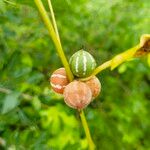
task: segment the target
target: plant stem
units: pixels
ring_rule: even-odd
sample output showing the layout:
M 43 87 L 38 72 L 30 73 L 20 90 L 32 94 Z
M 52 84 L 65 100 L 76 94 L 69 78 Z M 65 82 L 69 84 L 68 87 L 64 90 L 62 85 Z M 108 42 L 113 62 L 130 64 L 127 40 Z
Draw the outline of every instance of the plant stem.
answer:
M 86 78 L 82 78 L 78 80 L 84 81 L 88 80 L 94 76 L 99 73 L 103 70 L 104 70 L 109 67 L 110 67 L 111 63 L 111 60 L 110 60 L 108 61 L 107 61 L 101 65 L 97 67 L 91 75 L 92 76 L 90 76 Z
M 45 9 L 42 2 L 40 1 L 42 0 L 34 0 L 37 7 L 44 22 L 49 32 L 50 36 L 51 37 L 53 41 L 57 51 L 62 62 L 66 70 L 69 80 L 72 81 L 73 79 L 74 78 L 69 66 L 68 62 L 65 56 L 64 52 L 60 43 L 57 37 L 51 22 Z
M 89 146 L 89 150 L 94 150 L 95 148 L 95 146 L 92 140 L 91 135 L 89 129 L 88 124 L 85 117 L 84 112 L 82 109 L 79 113 L 81 118 L 82 124 L 87 138 Z
M 45 9 L 41 1 L 42 0 L 34 0 L 38 8 L 41 15 L 46 26 L 53 41 L 56 47 L 58 53 L 65 68 L 70 81 L 71 81 L 75 78 L 74 77 L 71 71 L 68 63 L 63 51 L 60 40 L 58 31 L 57 26 L 55 19 L 55 17 L 51 3 L 51 1 L 49 1 L 49 5 L 52 17 L 54 28 L 53 27 L 51 21 L 49 19 Z M 94 150 L 95 146 L 92 140 L 86 119 L 83 111 L 81 111 L 80 115 L 83 126 L 88 142 L 90 150 Z M 55 27 L 55 32 L 54 30 Z
M 112 67 L 112 62 L 113 64 L 115 58 L 115 62 L 118 62 L 114 65 L 116 65 L 115 68 L 117 67 L 118 66 L 126 61 L 127 61 L 132 58 L 135 57 L 137 57 L 135 56 L 139 54 L 138 53 L 142 55 L 141 52 L 143 50 L 140 50 L 141 46 L 140 48 L 140 44 L 139 44 L 135 46 L 119 54 L 118 54 L 115 56 L 110 60 L 105 62 L 101 65 L 97 67 L 89 77 L 83 78 L 78 79 L 81 81 L 85 81 L 91 79 L 91 78 L 99 73 L 109 67 L 111 67 L 111 70 L 114 69 L 114 67 Z M 119 58 L 118 60 L 116 59 Z
M 95 69 L 93 73 L 92 72 L 92 76 L 96 75 L 97 74 L 103 70 L 109 67 L 110 67 L 111 63 L 111 59 L 110 61 L 107 61 Z
M 48 0 L 48 3 L 51 15 L 52 21 L 55 31 L 55 32 L 60 43 L 61 44 L 60 38 L 58 30 L 57 25 L 55 18 L 55 16 L 52 5 L 51 0 Z

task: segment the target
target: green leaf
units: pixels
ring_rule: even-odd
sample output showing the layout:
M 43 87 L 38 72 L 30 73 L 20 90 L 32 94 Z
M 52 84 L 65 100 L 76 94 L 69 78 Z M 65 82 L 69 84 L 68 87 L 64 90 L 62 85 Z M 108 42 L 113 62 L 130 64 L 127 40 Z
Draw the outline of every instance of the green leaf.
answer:
M 6 96 L 3 101 L 2 109 L 1 113 L 3 114 L 7 113 L 19 105 L 18 97 L 20 96 L 20 93 L 16 92 L 12 92 L 14 93 L 11 93 L 7 95 Z
M 41 108 L 41 104 L 40 99 L 36 96 L 35 95 L 32 101 L 33 108 L 36 110 L 40 110 Z
M 5 3 L 1 0 L 0 3 L 0 12 L 5 13 L 6 12 L 6 8 Z
M 125 72 L 127 69 L 127 68 L 126 64 L 121 64 L 123 65 L 119 66 L 118 71 L 120 74 Z

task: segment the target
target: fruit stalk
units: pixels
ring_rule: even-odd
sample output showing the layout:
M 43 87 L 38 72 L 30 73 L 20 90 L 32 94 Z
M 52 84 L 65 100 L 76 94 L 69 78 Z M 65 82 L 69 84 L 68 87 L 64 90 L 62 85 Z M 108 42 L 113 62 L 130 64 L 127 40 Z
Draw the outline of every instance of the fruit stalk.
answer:
M 55 16 L 52 5 L 51 0 L 48 0 L 48 3 L 51 15 L 52 21 L 55 31 L 55 32 L 60 43 L 61 44 L 60 38 L 58 30 L 57 25 L 55 18 Z
M 45 24 L 54 43 L 57 51 L 66 70 L 68 77 L 71 83 L 72 80 L 73 82 L 74 77 L 70 69 L 68 62 L 66 58 L 63 50 L 61 44 L 61 42 L 59 42 L 58 36 L 57 36 L 50 20 L 44 7 L 42 2 L 40 1 L 42 0 L 34 0 L 35 3 L 40 13 Z M 83 110 L 80 113 L 81 121 L 83 125 L 83 127 L 85 131 L 86 136 L 88 141 L 89 147 L 90 150 L 94 150 L 95 148 L 95 146 L 92 140 L 88 126 Z M 54 18 L 53 19 L 55 20 L 55 17 L 53 16 Z M 51 6 L 50 9 L 52 8 Z M 57 29 L 57 26 L 56 27 Z
M 61 44 L 58 39 L 52 24 L 45 9 L 41 0 L 34 0 L 35 3 L 44 22 L 47 28 L 51 38 L 52 38 L 53 41 L 59 56 L 66 70 L 69 80 L 72 81 L 73 79 L 74 78 L 69 66 L 68 62 L 66 58 L 63 50 Z
M 94 150 L 95 148 L 95 144 L 94 144 L 92 139 L 91 136 L 90 131 L 88 127 L 88 124 L 85 117 L 84 112 L 82 109 L 80 112 L 79 112 L 82 123 L 84 129 L 88 142 L 89 146 L 89 150 Z

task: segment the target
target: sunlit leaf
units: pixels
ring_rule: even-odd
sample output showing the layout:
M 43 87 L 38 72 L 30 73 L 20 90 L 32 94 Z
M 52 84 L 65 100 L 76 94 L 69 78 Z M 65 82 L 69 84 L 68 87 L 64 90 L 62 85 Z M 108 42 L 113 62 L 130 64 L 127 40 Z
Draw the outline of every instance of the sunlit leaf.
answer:
M 121 64 L 123 65 L 119 66 L 118 71 L 119 73 L 123 73 L 127 70 L 127 66 L 125 64 Z
M 40 110 L 41 108 L 41 104 L 40 99 L 36 96 L 35 96 L 32 101 L 33 108 L 36 110 Z
M 6 12 L 6 8 L 5 4 L 3 0 L 1 0 L 0 3 L 0 14 L 1 12 L 4 13 Z

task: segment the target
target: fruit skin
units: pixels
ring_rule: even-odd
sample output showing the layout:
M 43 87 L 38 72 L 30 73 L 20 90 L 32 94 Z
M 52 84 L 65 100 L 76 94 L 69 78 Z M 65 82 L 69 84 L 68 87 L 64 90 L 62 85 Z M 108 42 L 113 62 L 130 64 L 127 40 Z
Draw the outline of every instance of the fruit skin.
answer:
M 84 82 L 89 86 L 89 87 L 91 90 L 93 99 L 97 97 L 99 94 L 101 90 L 101 84 L 99 80 L 95 75 L 94 77 L 93 77 L 87 81 Z
M 64 91 L 64 100 L 67 105 L 72 108 L 80 110 L 84 108 L 91 102 L 92 98 L 92 93 L 90 89 L 84 82 L 78 81 L 74 81 L 70 83 L 66 86 L 66 87 Z
M 71 57 L 69 61 L 70 67 L 74 75 L 78 77 L 87 77 L 92 73 L 96 66 L 96 64 L 95 60 L 91 54 L 83 50 L 79 50 L 78 52 L 74 53 Z
M 68 81 L 67 75 L 65 69 L 66 68 L 60 68 L 56 70 L 55 70 L 51 76 L 50 79 L 50 83 L 52 88 L 56 93 L 63 94 L 64 90 L 64 88 L 65 88 L 68 83 L 69 85 L 69 79 Z

